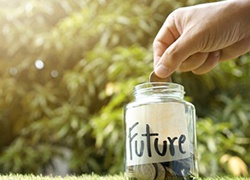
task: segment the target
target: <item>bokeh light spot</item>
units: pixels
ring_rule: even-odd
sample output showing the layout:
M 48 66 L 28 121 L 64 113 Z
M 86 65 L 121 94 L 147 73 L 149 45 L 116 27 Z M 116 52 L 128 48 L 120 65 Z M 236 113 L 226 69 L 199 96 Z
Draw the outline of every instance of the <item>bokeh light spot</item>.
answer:
M 35 65 L 37 69 L 43 69 L 44 67 L 44 62 L 43 61 L 38 59 L 38 60 L 35 61 Z
M 52 70 L 51 72 L 51 76 L 54 78 L 58 77 L 59 74 L 57 70 Z
M 12 66 L 9 70 L 9 73 L 14 76 L 15 75 L 16 75 L 18 71 L 17 68 L 13 67 Z

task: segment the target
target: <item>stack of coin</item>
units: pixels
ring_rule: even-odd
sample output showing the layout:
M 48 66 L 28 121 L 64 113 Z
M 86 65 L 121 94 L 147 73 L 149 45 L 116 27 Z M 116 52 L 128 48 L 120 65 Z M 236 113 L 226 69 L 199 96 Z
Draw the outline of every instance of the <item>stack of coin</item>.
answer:
M 193 167 L 192 166 L 194 158 L 194 154 L 190 153 L 190 157 L 183 159 L 172 161 L 163 162 L 155 163 L 142 164 L 131 166 L 129 168 L 130 173 L 129 177 L 130 176 L 129 180 L 196 180 L 195 176 L 192 171 Z
M 161 163 L 157 163 L 145 164 L 137 165 L 133 166 L 133 176 L 135 179 L 136 180 L 194 180 L 195 178 L 191 173 L 189 167 L 173 167 L 173 163 L 177 163 L 178 165 L 178 161 L 172 161 L 174 162 Z

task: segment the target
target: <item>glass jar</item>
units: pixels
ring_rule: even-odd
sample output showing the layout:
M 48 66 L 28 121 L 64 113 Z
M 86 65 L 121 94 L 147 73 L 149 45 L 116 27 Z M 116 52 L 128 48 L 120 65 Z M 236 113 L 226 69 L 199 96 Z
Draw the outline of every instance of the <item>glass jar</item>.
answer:
M 184 100 L 184 87 L 175 83 L 144 83 L 136 86 L 134 90 L 135 101 L 130 103 L 126 106 L 124 115 L 125 123 L 126 149 L 125 161 L 126 175 L 127 179 L 132 180 L 156 180 L 179 179 L 188 180 L 198 178 L 198 172 L 196 140 L 196 122 L 195 107 L 190 103 Z

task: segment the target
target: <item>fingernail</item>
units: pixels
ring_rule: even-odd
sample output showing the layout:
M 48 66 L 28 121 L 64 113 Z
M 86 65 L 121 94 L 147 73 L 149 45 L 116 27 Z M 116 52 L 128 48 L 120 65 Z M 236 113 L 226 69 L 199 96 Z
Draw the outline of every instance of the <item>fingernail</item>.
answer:
M 157 66 L 155 70 L 156 75 L 161 78 L 166 78 L 167 77 L 169 72 L 167 67 L 161 64 Z

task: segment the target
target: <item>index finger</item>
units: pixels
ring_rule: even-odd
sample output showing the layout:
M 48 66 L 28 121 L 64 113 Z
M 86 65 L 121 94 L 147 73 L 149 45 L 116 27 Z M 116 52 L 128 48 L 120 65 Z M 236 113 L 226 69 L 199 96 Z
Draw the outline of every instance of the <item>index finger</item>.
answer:
M 158 62 L 168 47 L 173 43 L 179 38 L 180 34 L 177 29 L 174 22 L 174 18 L 170 15 L 166 20 L 156 36 L 153 43 L 154 64 L 155 67 Z

